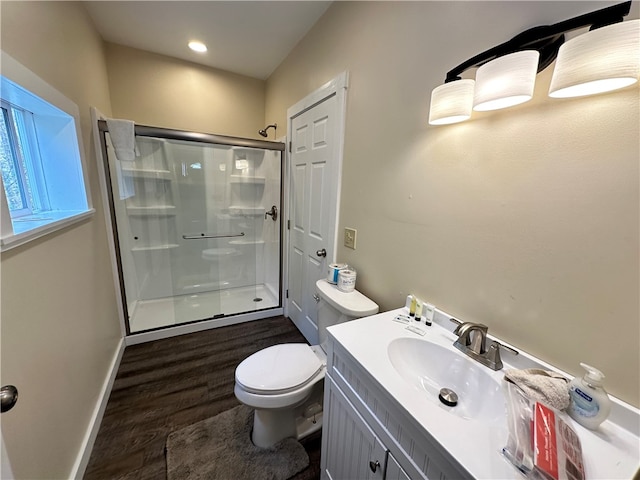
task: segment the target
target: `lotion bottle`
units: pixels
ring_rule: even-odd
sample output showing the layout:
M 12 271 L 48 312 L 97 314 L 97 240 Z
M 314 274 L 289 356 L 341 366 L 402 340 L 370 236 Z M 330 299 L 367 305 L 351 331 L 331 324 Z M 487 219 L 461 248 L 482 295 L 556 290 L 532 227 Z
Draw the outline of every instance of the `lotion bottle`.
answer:
M 423 310 L 425 318 L 425 322 L 427 326 L 431 326 L 433 321 L 435 312 L 435 308 L 433 305 L 429 304 L 425 304 L 423 308 Z
M 415 317 L 414 319 L 419 322 L 421 321 L 422 314 L 423 308 L 423 304 L 421 300 L 417 299 L 416 300 L 416 304 Z
M 611 402 L 606 392 L 602 386 L 602 382 L 605 377 L 603 373 L 593 367 L 583 363 L 579 364 L 588 372 L 581 378 L 575 377 L 571 382 L 569 386 L 570 404 L 567 411 L 572 418 L 585 427 L 594 430 L 608 417 L 611 407 Z

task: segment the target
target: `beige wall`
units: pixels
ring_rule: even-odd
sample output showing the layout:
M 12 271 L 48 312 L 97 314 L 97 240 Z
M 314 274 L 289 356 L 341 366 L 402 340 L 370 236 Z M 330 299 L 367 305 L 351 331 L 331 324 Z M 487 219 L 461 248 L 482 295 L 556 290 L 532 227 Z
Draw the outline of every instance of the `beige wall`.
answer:
M 2 254 L 1 263 L 1 322 L 2 384 L 15 384 L 19 390 L 19 402 L 13 410 L 2 415 L 2 430 L 17 479 L 67 479 L 70 474 L 121 336 L 117 310 L 90 124 L 89 106 L 95 106 L 110 115 L 110 104 L 103 44 L 80 2 L 1 2 L 1 42 L 2 49 L 77 104 L 80 110 L 82 134 L 93 204 L 97 212 L 91 219 Z
M 209 133 L 262 139 L 257 132 L 264 127 L 264 81 L 137 49 L 106 43 L 109 83 L 114 117 L 131 119 L 140 124 Z
M 285 125 L 287 108 L 344 70 L 350 72 L 340 220 L 340 230 L 346 226 L 358 229 L 358 249 L 353 251 L 339 245 L 336 258 L 358 268 L 358 288 L 378 302 L 383 310 L 401 306 L 410 291 L 463 320 L 486 323 L 493 334 L 573 374 L 580 374 L 579 362 L 587 362 L 605 371 L 608 391 L 628 402 L 640 406 L 639 237 L 639 88 L 584 99 L 554 100 L 548 98 L 549 71 L 539 74 L 534 102 L 505 111 L 476 115 L 471 122 L 445 127 L 429 127 L 427 121 L 431 89 L 443 82 L 446 72 L 457 64 L 527 28 L 544 23 L 553 23 L 605 6 L 597 2 L 336 2 L 267 81 L 265 118 Z
M 1 2 L 1 48 L 79 105 L 95 215 L 88 221 L 1 255 L 2 384 L 15 383 L 21 391 L 18 407 L 2 417 L 7 446 L 18 478 L 67 478 L 72 467 L 120 335 L 89 118 L 90 104 L 108 114 L 158 126 L 257 138 L 257 129 L 276 120 L 284 134 L 287 108 L 343 70 L 350 72 L 343 185 L 340 225 L 358 228 L 358 251 L 338 248 L 338 258 L 359 268 L 358 287 L 388 309 L 401 305 L 406 294 L 412 291 L 462 319 L 486 322 L 494 334 L 574 374 L 579 373 L 578 362 L 586 360 L 605 371 L 610 392 L 639 406 L 639 168 L 638 88 L 587 99 L 552 101 L 545 96 L 549 73 L 539 75 L 535 102 L 507 111 L 481 115 L 466 124 L 437 128 L 426 126 L 430 91 L 452 66 L 532 25 L 553 22 L 600 7 L 600 3 L 337 2 L 266 83 L 252 79 L 116 45 L 103 45 L 80 3 Z

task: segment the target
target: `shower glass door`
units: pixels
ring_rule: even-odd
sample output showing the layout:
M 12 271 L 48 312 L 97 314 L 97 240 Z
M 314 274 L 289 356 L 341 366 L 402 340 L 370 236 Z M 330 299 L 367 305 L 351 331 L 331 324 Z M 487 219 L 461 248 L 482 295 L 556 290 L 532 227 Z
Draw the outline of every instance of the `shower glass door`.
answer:
M 117 160 L 107 132 L 105 137 L 117 231 L 122 280 L 130 333 L 280 307 L 280 243 L 281 221 L 279 214 L 281 198 L 281 150 L 206 143 L 136 135 L 136 159 L 130 163 Z

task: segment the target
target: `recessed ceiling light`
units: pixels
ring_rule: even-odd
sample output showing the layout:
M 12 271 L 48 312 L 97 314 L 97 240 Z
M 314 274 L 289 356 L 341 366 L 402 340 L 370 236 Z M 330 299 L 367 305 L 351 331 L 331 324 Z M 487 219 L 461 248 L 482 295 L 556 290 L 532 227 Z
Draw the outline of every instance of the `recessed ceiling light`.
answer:
M 200 42 L 196 41 L 190 41 L 188 45 L 190 49 L 194 51 L 199 53 L 203 53 L 207 51 L 207 49 L 206 45 Z

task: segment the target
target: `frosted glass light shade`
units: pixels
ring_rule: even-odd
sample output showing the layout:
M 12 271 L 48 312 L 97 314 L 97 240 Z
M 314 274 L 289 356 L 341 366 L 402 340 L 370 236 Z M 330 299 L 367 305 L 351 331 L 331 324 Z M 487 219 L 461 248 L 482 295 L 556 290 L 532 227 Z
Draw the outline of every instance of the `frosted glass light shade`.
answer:
M 560 47 L 550 86 L 549 95 L 556 98 L 576 97 L 600 93 L 625 87 L 637 82 L 640 75 L 640 20 L 636 19 L 611 25 L 593 30 L 567 41 Z
M 475 80 L 470 79 L 463 79 L 446 83 L 435 88 L 432 92 L 429 119 L 429 124 L 434 125 L 442 125 L 456 123 L 464 121 L 470 118 L 472 112 L 473 96 Z
M 531 50 L 527 50 L 506 55 L 493 60 L 481 66 L 476 73 L 476 85 L 473 105 L 473 109 L 477 111 L 487 111 L 505 108 L 526 102 L 532 98 L 539 59 L 539 52 Z

